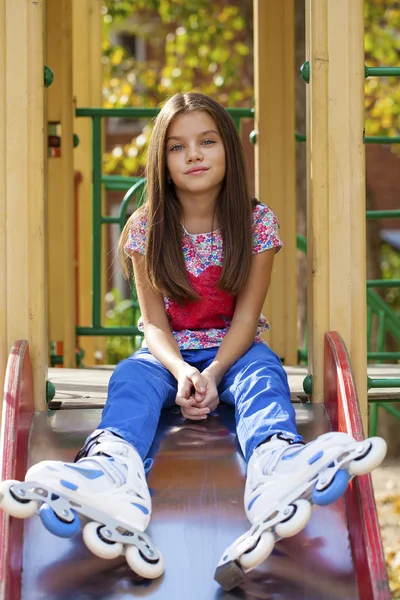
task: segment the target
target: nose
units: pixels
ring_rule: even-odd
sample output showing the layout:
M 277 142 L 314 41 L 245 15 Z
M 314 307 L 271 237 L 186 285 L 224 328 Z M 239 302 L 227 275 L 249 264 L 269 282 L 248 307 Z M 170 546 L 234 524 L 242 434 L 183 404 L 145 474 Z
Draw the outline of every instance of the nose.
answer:
M 197 144 L 191 144 L 187 146 L 186 161 L 189 164 L 195 162 L 197 162 L 203 160 L 203 155 L 201 151 L 201 147 Z

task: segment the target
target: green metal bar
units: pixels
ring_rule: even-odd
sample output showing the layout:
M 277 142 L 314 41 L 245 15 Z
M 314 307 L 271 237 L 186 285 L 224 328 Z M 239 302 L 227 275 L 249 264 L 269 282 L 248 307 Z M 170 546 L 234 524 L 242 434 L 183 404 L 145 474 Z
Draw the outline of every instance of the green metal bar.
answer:
M 76 329 L 76 334 L 79 336 L 129 336 L 142 335 L 138 328 L 133 326 L 109 327 L 90 327 L 78 326 Z
M 372 308 L 368 305 L 367 306 L 367 351 L 371 351 L 372 339 L 372 330 L 373 316 L 373 312 Z
M 304 236 L 300 234 L 296 234 L 296 245 L 297 249 L 301 251 L 306 254 L 307 254 L 307 238 Z
M 365 71 L 365 76 L 366 78 L 372 76 L 400 76 L 400 68 L 398 67 L 387 67 L 383 66 L 379 67 L 372 67 L 366 66 L 364 67 Z
M 390 331 L 395 338 L 400 342 L 400 320 L 399 315 L 395 314 L 388 305 L 375 291 L 371 289 L 367 289 L 367 303 L 372 309 L 375 313 L 379 314 L 380 311 L 384 311 L 386 315 L 386 322 Z
M 385 344 L 386 322 L 385 315 L 385 311 L 381 310 L 378 317 L 379 319 L 378 324 L 377 347 L 378 352 L 382 352 L 384 348 Z
M 398 410 L 389 403 L 387 402 L 379 402 L 378 406 L 379 406 L 384 409 L 390 414 L 396 418 L 396 419 L 400 420 L 400 411 Z
M 237 130 L 239 133 L 240 136 L 241 134 L 241 117 L 239 116 L 234 115 L 236 116 L 231 115 L 234 122 Z
M 307 362 L 308 360 L 308 350 L 306 349 L 298 349 L 298 358 L 299 362 Z
M 372 378 L 368 377 L 368 389 L 385 388 L 393 388 L 400 387 L 400 378 L 387 378 L 383 379 L 379 378 Z
M 370 67 L 364 64 L 364 74 L 365 78 L 372 76 L 400 76 L 400 67 Z M 303 80 L 308 84 L 310 80 L 310 62 L 306 61 L 300 68 L 300 75 Z
M 140 180 L 140 177 L 127 176 L 115 175 L 102 175 L 101 181 L 104 186 L 106 190 L 117 191 L 125 191 L 129 189 L 133 184 Z
M 367 283 L 367 287 L 372 288 L 385 288 L 400 287 L 400 280 L 396 279 L 392 279 L 394 280 L 368 280 Z
M 400 210 L 398 209 L 395 209 L 391 210 L 372 210 L 366 211 L 366 213 L 367 219 L 371 219 L 392 218 L 400 218 Z
M 374 403 L 370 405 L 369 427 L 369 434 L 372 438 L 373 437 L 377 435 L 378 419 L 378 411 L 380 404 L 381 403 Z
M 77 117 L 102 117 L 139 118 L 153 118 L 160 112 L 160 108 L 143 108 L 132 107 L 128 108 L 77 108 L 75 113 Z M 232 107 L 234 108 L 226 108 L 227 112 L 234 118 L 236 117 L 241 118 L 254 118 L 254 108 Z
M 93 159 L 92 168 L 93 177 L 92 184 L 92 280 L 92 324 L 94 328 L 101 327 L 101 254 L 102 246 L 101 242 L 102 238 L 101 231 L 101 176 L 102 154 L 102 141 L 101 120 L 99 116 L 93 116 L 92 121 L 92 155 Z
M 295 132 L 295 140 L 298 142 L 306 142 L 306 134 L 302 134 L 298 132 Z
M 126 215 L 127 209 L 131 201 L 132 197 L 136 195 L 140 189 L 143 196 L 143 191 L 146 183 L 146 179 L 142 178 L 133 185 L 128 191 L 125 195 L 121 204 L 118 217 L 118 223 L 119 221 L 121 232 L 126 222 Z
M 396 144 L 400 144 L 400 136 L 365 136 L 363 141 L 367 144 L 382 144 L 387 145 Z
M 381 144 L 385 145 L 400 144 L 400 136 L 364 136 L 364 143 L 369 144 Z M 298 133 L 300 132 L 295 132 L 295 138 L 297 142 L 306 142 L 306 134 Z
M 119 220 L 118 217 L 108 216 L 102 216 L 100 220 L 100 223 L 103 224 L 119 224 Z
M 368 352 L 367 354 L 367 358 L 371 360 L 400 360 L 400 352 Z

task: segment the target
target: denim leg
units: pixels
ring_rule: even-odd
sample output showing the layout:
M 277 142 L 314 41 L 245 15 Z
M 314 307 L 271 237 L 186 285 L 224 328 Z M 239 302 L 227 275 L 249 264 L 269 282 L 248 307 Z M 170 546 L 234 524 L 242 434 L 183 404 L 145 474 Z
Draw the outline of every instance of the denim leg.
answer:
M 162 408 L 174 405 L 177 391 L 177 382 L 171 374 L 147 349 L 143 347 L 129 358 L 122 361 L 116 366 L 109 383 L 107 400 L 102 415 L 102 420 L 97 429 L 107 429 L 119 436 L 133 445 L 144 460 L 152 443 L 156 432 Z
M 297 433 L 295 418 L 295 412 L 290 400 L 290 392 L 286 374 L 277 355 L 264 343 L 253 343 L 249 350 L 229 369 L 221 381 L 218 388 L 220 400 L 225 403 L 235 406 L 236 427 L 239 442 L 247 462 L 255 448 L 269 436 L 278 433 L 284 433 L 291 437 L 297 436 L 299 442 L 302 438 Z

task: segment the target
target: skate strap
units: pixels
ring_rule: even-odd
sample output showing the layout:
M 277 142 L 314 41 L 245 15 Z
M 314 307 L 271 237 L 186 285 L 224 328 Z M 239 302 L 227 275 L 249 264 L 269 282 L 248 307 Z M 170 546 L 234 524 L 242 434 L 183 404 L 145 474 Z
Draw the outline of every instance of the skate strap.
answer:
M 276 448 L 269 452 L 266 452 L 263 456 L 267 459 L 265 464 L 263 466 L 263 472 L 268 475 L 271 475 L 277 465 L 286 453 L 296 454 L 304 448 L 304 444 L 300 442 L 287 445 L 283 445 Z M 295 449 L 296 445 L 299 448 Z

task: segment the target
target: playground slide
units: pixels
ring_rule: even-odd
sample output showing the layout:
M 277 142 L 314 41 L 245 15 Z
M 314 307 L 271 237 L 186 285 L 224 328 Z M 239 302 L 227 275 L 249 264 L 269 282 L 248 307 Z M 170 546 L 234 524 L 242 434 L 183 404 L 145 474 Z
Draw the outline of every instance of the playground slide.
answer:
M 370 475 L 352 481 L 343 499 L 328 507 L 316 509 L 307 527 L 297 536 L 280 541 L 266 562 L 248 575 L 240 587 L 230 592 L 224 592 L 212 578 L 222 551 L 248 527 L 243 508 L 243 494 L 245 466 L 236 446 L 231 408 L 220 406 L 218 414 L 201 423 L 184 423 L 177 410 L 164 411 L 153 450 L 154 464 L 148 478 L 153 497 L 153 518 L 148 532 L 165 557 L 166 571 L 160 580 L 144 581 L 136 577 L 127 565 L 123 557 L 108 561 L 93 556 L 85 547 L 80 535 L 70 539 L 57 538 L 46 530 L 37 515 L 25 521 L 11 518 L 0 510 L 0 600 L 70 600 L 150 598 L 154 600 L 256 600 L 390 600 Z M 12 347 L 6 375 L 1 444 L 1 478 L 22 480 L 28 466 L 47 457 L 71 461 L 87 435 L 99 422 L 100 409 L 82 404 L 80 408 L 34 413 L 31 368 L 27 341 L 18 341 Z M 339 335 L 333 331 L 325 336 L 325 405 L 295 405 L 299 429 L 307 441 L 331 428 L 348 432 L 356 438 L 362 437 L 362 426 L 347 352 Z

